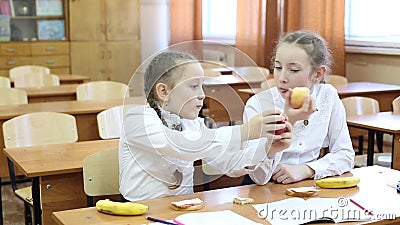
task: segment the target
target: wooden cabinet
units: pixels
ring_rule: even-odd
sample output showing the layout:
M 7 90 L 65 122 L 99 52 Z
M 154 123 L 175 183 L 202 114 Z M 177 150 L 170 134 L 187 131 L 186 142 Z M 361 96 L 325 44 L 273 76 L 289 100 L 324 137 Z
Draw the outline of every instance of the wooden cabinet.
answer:
M 140 0 L 83 0 L 85 1 L 70 0 L 69 9 L 70 7 L 70 34 L 71 32 L 70 41 L 93 41 L 116 40 L 140 40 Z
M 97 41 L 85 42 L 71 42 L 71 56 L 72 74 L 84 74 L 90 77 L 90 80 L 109 80 L 128 83 L 132 75 L 140 63 L 140 40 L 132 40 L 130 41 L 95 42 Z
M 69 42 L 65 41 L 48 41 L 44 42 L 40 41 L 41 42 L 8 42 L 0 44 L 0 75 L 9 77 L 8 70 L 14 67 L 19 66 L 32 64 L 33 65 L 39 65 L 49 67 L 53 74 L 70 74 L 70 59 Z
M 140 0 L 69 0 L 69 7 L 70 30 L 71 50 L 71 72 L 74 74 L 83 74 L 89 76 L 91 80 L 110 80 L 128 83 L 133 73 L 139 65 L 141 61 L 140 52 Z

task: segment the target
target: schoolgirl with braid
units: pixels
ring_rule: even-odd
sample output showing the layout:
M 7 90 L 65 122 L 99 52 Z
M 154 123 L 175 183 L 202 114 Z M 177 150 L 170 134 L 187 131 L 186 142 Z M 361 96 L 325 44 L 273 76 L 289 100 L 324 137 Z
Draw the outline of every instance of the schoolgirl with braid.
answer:
M 234 161 L 256 157 L 253 153 L 243 158 L 242 144 L 249 140 L 256 139 L 263 137 L 275 142 L 282 142 L 280 148 L 284 149 L 290 145 L 290 133 L 291 127 L 290 123 L 276 125 L 272 123 L 286 119 L 279 111 L 271 110 L 256 115 L 246 123 L 241 125 L 221 127 L 216 129 L 210 129 L 205 126 L 203 119 L 199 115 L 205 96 L 202 88 L 204 77 L 204 72 L 199 62 L 191 55 L 175 51 L 165 51 L 153 57 L 145 71 L 144 79 L 147 104 L 129 108 L 124 114 L 123 129 L 120 140 L 119 155 L 120 179 L 120 191 L 125 200 L 134 201 L 167 196 L 193 193 L 194 182 L 193 178 L 194 172 L 193 161 L 205 158 L 217 158 L 224 154 L 232 155 L 232 163 L 224 163 L 228 170 Z M 271 134 L 274 130 L 287 128 L 287 132 L 280 135 Z

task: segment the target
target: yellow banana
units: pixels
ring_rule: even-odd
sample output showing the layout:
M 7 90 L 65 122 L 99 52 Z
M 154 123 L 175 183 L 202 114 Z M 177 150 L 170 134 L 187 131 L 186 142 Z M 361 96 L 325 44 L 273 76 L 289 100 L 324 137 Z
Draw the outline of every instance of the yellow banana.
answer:
M 346 188 L 355 186 L 359 184 L 361 178 L 352 176 L 353 177 L 333 177 L 325 178 L 318 180 L 316 180 L 316 185 L 323 188 Z
M 108 199 L 104 199 L 106 200 L 101 200 L 97 201 L 96 206 L 97 210 L 104 213 L 116 215 L 140 215 L 145 213 L 149 211 L 149 207 L 146 205 L 138 203 L 124 202 L 115 202 Z

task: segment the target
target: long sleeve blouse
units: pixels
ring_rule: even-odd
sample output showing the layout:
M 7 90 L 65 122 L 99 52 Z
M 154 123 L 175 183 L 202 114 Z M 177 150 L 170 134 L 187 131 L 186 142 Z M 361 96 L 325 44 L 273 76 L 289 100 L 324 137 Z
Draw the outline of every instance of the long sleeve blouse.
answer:
M 163 116 L 169 127 L 164 126 L 154 109 L 146 105 L 142 105 L 129 108 L 125 113 L 124 117 L 122 134 L 120 140 L 119 152 L 120 182 L 120 192 L 127 199 L 131 201 L 183 194 L 193 193 L 193 177 L 194 173 L 193 162 L 204 157 L 215 157 L 232 152 L 239 151 L 241 144 L 241 138 L 240 127 L 236 126 L 232 127 L 224 127 L 216 129 L 209 129 L 205 126 L 202 118 L 191 120 L 180 119 L 177 115 L 162 111 Z M 182 184 L 174 190 L 167 187 L 176 182 L 175 171 L 182 173 Z M 177 131 L 170 128 L 177 123 L 182 124 L 183 130 Z
M 312 90 L 312 96 L 315 100 L 317 111 L 312 114 L 308 120 L 308 124 L 303 121 L 298 121 L 293 124 L 292 141 L 290 147 L 276 154 L 271 158 L 267 157 L 257 170 L 249 175 L 257 184 L 265 184 L 270 180 L 273 172 L 278 164 L 288 164 L 295 165 L 306 164 L 315 171 L 315 177 L 320 178 L 335 175 L 339 175 L 350 170 L 354 165 L 354 151 L 347 126 L 345 109 L 334 87 L 328 84 L 315 84 Z M 281 96 L 276 87 L 274 87 L 257 94 L 251 97 L 246 103 L 244 115 L 244 121 L 265 110 L 277 108 L 284 110 L 285 100 Z M 319 158 L 321 148 L 329 148 L 329 153 L 321 158 Z M 253 141 L 248 141 L 248 149 L 260 144 Z

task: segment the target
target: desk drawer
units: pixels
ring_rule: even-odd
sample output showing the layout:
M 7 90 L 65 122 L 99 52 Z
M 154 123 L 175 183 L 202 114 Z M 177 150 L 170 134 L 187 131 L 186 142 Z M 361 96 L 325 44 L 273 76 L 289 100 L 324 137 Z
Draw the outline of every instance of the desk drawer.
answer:
M 16 57 L 9 56 L 5 56 L 7 57 L 0 57 L 0 68 L 3 69 L 10 69 L 14 67 L 19 66 L 30 64 L 31 64 L 31 58 L 29 57 L 22 57 L 14 56 Z
M 69 56 L 70 55 L 51 55 L 47 56 L 41 56 L 33 57 L 32 60 L 32 64 L 37 65 L 46 66 L 51 68 L 52 67 L 59 67 L 68 66 L 70 65 Z
M 38 42 L 36 43 L 32 43 L 31 48 L 32 55 L 56 55 L 69 54 L 69 43 L 67 42 Z
M 27 56 L 31 54 L 30 44 L 28 43 L 17 43 L 19 44 L 13 43 L 1 43 L 0 46 L 0 55 L 5 56 Z

